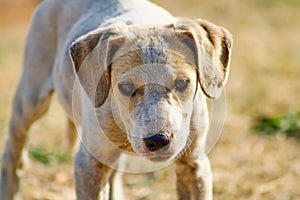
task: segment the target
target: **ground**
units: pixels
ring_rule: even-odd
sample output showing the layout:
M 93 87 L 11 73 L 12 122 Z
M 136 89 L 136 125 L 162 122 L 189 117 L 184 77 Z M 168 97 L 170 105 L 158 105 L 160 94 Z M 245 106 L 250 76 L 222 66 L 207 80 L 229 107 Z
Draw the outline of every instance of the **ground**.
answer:
M 153 0 L 155 2 L 169 10 L 177 16 L 182 16 L 196 18 L 204 18 L 226 27 L 231 31 L 234 37 L 234 45 L 230 77 L 226 90 L 227 101 L 226 114 L 223 130 L 218 142 L 209 154 L 214 177 L 214 196 L 216 200 L 231 199 L 246 199 L 295 200 L 300 199 L 300 171 L 299 140 L 279 134 L 268 136 L 259 134 L 251 128 L 255 120 L 261 116 L 273 116 L 296 112 L 300 110 L 300 68 L 299 64 L 300 54 L 300 44 L 299 40 L 300 30 L 300 2 L 296 0 L 257 0 L 249 1 L 227 0 L 222 1 L 196 0 Z M 20 193 L 23 199 L 74 199 L 72 158 L 60 159 L 55 153 L 53 160 L 44 162 L 37 161 L 34 153 L 45 150 L 51 153 L 62 152 L 64 148 L 64 129 L 65 121 L 64 114 L 57 101 L 54 95 L 50 112 L 31 128 L 28 142 L 31 158 L 21 175 L 21 186 Z M 1 93 L 0 104 L 0 153 L 2 152 L 7 134 L 8 125 L 11 109 L 11 103 L 22 69 L 22 52 L 32 13 L 39 0 L 2 0 L 0 10 L 0 89 Z M 125 174 L 125 191 L 129 199 L 149 200 L 154 199 L 173 200 L 176 195 L 174 182 L 173 165 L 160 171 L 144 175 L 134 174 Z

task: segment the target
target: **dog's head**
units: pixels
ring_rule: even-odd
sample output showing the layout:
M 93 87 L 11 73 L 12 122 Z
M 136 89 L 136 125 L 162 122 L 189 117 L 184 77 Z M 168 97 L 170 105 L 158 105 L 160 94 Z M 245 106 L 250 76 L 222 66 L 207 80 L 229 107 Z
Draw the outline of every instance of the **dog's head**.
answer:
M 134 151 L 145 156 L 154 161 L 167 160 L 174 158 L 188 143 L 195 99 L 204 94 L 210 98 L 218 98 L 227 80 L 232 43 L 232 35 L 225 29 L 203 20 L 178 19 L 172 24 L 161 26 L 128 26 L 122 23 L 116 24 L 106 28 L 98 29 L 78 39 L 70 48 L 70 53 L 78 80 L 95 107 L 101 107 L 105 102 L 111 92 L 112 109 L 118 119 L 124 127 L 128 139 Z M 196 102 L 205 105 L 205 97 Z

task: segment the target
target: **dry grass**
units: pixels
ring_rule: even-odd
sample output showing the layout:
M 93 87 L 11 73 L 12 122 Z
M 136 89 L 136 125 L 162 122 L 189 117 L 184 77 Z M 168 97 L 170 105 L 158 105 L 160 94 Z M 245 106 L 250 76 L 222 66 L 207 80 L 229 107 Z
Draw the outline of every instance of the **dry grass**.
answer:
M 195 0 L 154 0 L 159 4 L 163 6 L 178 16 L 197 17 L 208 19 L 229 29 L 234 34 L 234 46 L 230 79 L 226 90 L 228 102 L 225 127 L 218 143 L 210 154 L 214 175 L 214 191 L 215 199 L 268 199 L 293 200 L 300 199 L 300 172 L 299 141 L 279 135 L 271 136 L 262 136 L 254 133 L 250 128 L 255 118 L 262 115 L 270 116 L 300 111 L 300 69 L 299 65 L 300 53 L 299 30 L 300 22 L 300 2 L 296 0 L 262 0 L 242 1 L 234 0 L 214 1 L 204 0 L 200 2 Z M 22 49 L 29 23 L 29 18 L 37 1 L 33 0 L 1 1 L 0 14 L 0 89 L 1 93 L 0 104 L 0 148 L 3 149 L 14 89 L 21 73 Z M 24 199 L 74 199 L 71 161 L 48 165 L 32 160 L 22 175 L 21 188 L 21 193 Z M 175 199 L 173 167 L 161 171 L 145 175 L 126 175 L 126 192 L 130 199 Z M 55 100 L 48 114 L 32 128 L 28 146 L 34 146 L 41 145 L 50 151 L 58 151 L 64 148 L 61 139 L 64 128 L 64 114 Z

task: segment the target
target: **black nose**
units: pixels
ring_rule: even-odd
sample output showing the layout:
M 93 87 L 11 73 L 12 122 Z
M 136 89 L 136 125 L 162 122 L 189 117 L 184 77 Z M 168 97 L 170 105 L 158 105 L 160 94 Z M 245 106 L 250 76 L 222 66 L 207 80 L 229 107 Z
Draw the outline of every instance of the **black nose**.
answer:
M 170 141 L 170 136 L 168 134 L 164 133 L 161 133 L 154 135 L 147 138 L 144 138 L 144 141 L 147 148 L 151 151 L 156 151 L 168 145 L 169 145 Z

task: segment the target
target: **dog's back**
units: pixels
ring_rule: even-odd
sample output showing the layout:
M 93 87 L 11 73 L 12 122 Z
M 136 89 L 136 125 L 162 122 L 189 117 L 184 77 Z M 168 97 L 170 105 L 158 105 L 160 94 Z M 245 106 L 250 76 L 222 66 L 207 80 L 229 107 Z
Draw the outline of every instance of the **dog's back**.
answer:
M 124 22 L 128 25 L 137 24 L 166 24 L 171 23 L 173 19 L 172 15 L 165 10 L 146 0 L 63 0 L 65 1 L 57 0 L 44 0 L 37 9 L 34 16 L 34 20 L 44 22 L 45 26 L 39 29 L 40 34 L 55 34 L 59 45 L 68 45 L 80 36 L 81 36 L 94 29 L 107 26 L 116 22 Z M 31 32 L 36 31 L 34 27 L 32 27 Z M 46 43 L 51 41 L 45 40 Z M 33 22 L 34 25 L 37 22 Z

